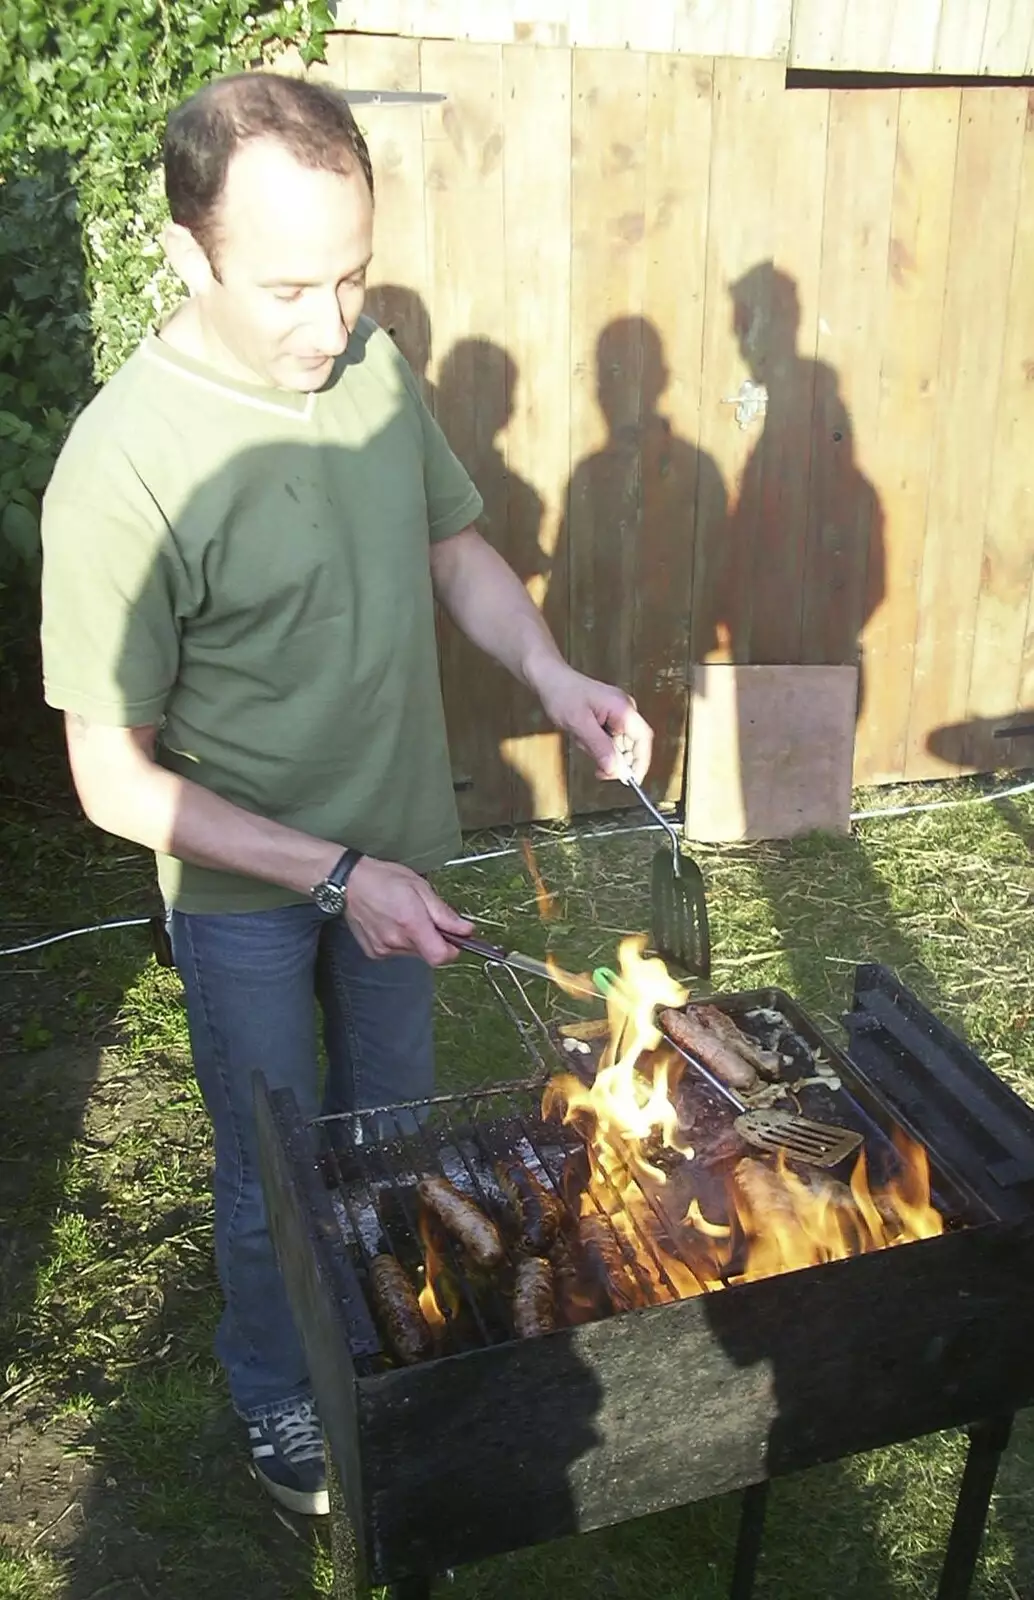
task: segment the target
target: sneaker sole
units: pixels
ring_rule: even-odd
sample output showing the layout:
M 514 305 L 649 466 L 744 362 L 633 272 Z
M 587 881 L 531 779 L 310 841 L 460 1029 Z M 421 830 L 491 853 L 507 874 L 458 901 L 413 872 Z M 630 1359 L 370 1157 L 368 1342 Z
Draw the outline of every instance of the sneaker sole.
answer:
M 253 1469 L 259 1482 L 265 1491 L 280 1504 L 297 1514 L 311 1516 L 329 1516 L 329 1492 L 325 1489 L 310 1493 L 294 1490 L 267 1477 L 261 1470 L 257 1463 L 253 1463 Z

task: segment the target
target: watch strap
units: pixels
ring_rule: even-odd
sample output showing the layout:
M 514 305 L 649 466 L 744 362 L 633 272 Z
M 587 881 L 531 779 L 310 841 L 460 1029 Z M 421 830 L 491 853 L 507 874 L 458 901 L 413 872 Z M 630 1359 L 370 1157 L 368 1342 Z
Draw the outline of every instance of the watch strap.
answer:
M 345 888 L 353 870 L 362 858 L 362 852 L 347 847 L 339 859 L 326 876 L 325 882 L 339 888 Z

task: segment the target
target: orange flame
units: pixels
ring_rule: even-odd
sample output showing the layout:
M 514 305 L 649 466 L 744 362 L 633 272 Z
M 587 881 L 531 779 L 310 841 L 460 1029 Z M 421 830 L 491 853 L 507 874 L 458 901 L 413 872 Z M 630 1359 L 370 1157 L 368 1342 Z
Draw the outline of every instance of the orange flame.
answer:
M 547 888 L 538 865 L 531 842 L 525 838 L 520 842 L 526 866 L 534 884 L 540 917 L 545 921 L 556 920 L 560 914 L 555 895 Z
M 433 1229 L 426 1214 L 422 1210 L 417 1220 L 423 1252 L 424 1268 L 424 1285 L 418 1296 L 418 1303 L 428 1325 L 434 1328 L 443 1326 L 447 1318 L 439 1305 L 434 1286 L 442 1271 L 443 1257 L 433 1235 Z
M 725 1193 L 685 1195 L 697 1187 L 694 1153 L 680 1128 L 674 1096 L 685 1063 L 664 1047 L 654 1019 L 657 1007 L 684 1005 L 688 995 L 658 958 L 643 958 L 644 939 L 626 939 L 619 949 L 620 976 L 607 996 L 609 1039 L 595 1082 L 588 1088 L 568 1074 L 553 1078 L 544 1092 L 543 1115 L 559 1115 L 581 1133 L 588 1155 L 588 1182 L 579 1199 L 581 1215 L 597 1239 L 601 1221 L 637 1263 L 639 1281 L 656 1301 L 686 1296 L 932 1236 L 943 1231 L 943 1220 L 932 1204 L 926 1151 L 901 1134 L 896 1138 L 901 1175 L 881 1190 L 871 1189 L 863 1149 L 847 1184 L 814 1169 L 803 1176 L 781 1159 L 774 1164 L 758 1155 L 745 1157 L 737 1163 Z M 674 1217 L 664 1198 L 676 1171 L 681 1198 Z M 626 1283 L 620 1255 L 613 1260 Z

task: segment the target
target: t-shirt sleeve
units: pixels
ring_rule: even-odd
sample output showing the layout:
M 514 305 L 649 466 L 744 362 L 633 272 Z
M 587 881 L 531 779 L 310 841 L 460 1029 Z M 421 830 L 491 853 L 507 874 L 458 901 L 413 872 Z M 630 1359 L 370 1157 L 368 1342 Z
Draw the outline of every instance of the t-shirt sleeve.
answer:
M 177 555 L 168 530 L 148 496 L 121 491 L 117 479 L 102 485 L 107 492 L 99 495 L 97 477 L 80 485 L 86 494 L 75 492 L 79 473 L 61 462 L 43 501 L 42 640 L 44 694 L 48 705 L 109 726 L 141 726 L 159 722 L 178 671 L 180 640 Z
M 389 336 L 381 331 L 380 335 L 390 343 L 394 357 L 419 418 L 423 438 L 424 458 L 424 478 L 430 538 L 433 543 L 454 536 L 479 518 L 484 510 L 482 498 L 470 477 L 450 447 L 441 428 L 427 406 L 410 367 Z

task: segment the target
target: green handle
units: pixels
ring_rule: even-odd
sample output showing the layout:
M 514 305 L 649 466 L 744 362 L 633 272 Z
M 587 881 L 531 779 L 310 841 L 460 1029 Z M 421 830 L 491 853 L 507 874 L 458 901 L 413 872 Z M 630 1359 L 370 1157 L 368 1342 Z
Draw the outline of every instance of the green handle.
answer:
M 617 973 L 609 967 L 602 966 L 595 969 L 592 973 L 592 982 L 599 992 L 606 997 L 610 991 L 619 981 Z

